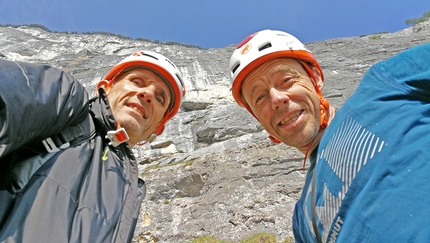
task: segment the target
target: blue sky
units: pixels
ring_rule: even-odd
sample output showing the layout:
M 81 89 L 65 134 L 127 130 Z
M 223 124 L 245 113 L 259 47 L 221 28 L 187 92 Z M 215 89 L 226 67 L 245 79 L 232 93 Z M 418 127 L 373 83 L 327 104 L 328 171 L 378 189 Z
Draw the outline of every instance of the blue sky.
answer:
M 85 32 L 103 31 L 130 37 L 162 41 L 174 41 L 179 43 L 199 46 L 205 48 L 217 48 L 239 43 L 243 39 L 250 34 L 261 29 L 276 29 L 286 31 L 296 36 L 304 43 L 334 38 L 367 35 L 386 31 L 393 32 L 409 27 L 404 22 L 408 19 L 421 17 L 425 12 L 430 11 L 430 0 L 271 0 L 262 1 L 252 0 L 185 0 L 181 1 L 169 0 L 47 0 L 0 0 L 0 24 L 39 24 L 43 25 L 52 31 Z

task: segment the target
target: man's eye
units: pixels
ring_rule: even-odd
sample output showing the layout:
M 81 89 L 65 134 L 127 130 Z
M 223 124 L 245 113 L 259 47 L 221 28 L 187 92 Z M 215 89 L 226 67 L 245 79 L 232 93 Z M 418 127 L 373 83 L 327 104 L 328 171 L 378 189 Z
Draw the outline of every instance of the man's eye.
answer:
M 290 82 L 291 81 L 295 79 L 292 77 L 287 77 L 289 78 L 285 78 L 283 82 L 284 83 Z
M 138 86 L 142 86 L 142 83 L 143 81 L 139 79 L 132 79 L 131 82 Z
M 165 102 L 163 97 L 159 96 L 157 96 L 156 99 L 161 105 L 164 105 Z
M 256 99 L 256 102 L 255 103 L 257 104 L 263 99 L 265 95 L 263 94 L 259 95 L 258 95 Z

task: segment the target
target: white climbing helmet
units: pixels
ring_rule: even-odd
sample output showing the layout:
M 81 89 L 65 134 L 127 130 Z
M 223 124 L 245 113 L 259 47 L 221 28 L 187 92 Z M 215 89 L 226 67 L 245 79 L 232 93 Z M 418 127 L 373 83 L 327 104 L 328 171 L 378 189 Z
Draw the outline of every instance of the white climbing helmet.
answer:
M 138 51 L 126 58 L 112 68 L 103 79 L 108 82 L 108 89 L 110 88 L 118 75 L 133 68 L 139 67 L 148 69 L 158 74 L 168 85 L 171 90 L 172 97 L 169 109 L 166 113 L 162 121 L 154 133 L 159 136 L 163 132 L 165 123 L 173 117 L 175 116 L 179 109 L 186 92 L 181 73 L 174 63 L 170 61 L 167 57 L 157 53 L 149 51 Z
M 231 86 L 232 94 L 237 103 L 246 108 L 252 113 L 245 101 L 243 101 L 241 94 L 241 86 L 244 79 L 251 71 L 263 63 L 272 59 L 284 57 L 289 57 L 297 59 L 309 64 L 314 67 L 318 68 L 322 75 L 322 71 L 319 64 L 311 51 L 306 48 L 297 38 L 290 34 L 282 31 L 266 29 L 255 33 L 249 36 L 237 45 L 236 50 L 234 51 L 230 60 L 229 68 L 231 77 Z

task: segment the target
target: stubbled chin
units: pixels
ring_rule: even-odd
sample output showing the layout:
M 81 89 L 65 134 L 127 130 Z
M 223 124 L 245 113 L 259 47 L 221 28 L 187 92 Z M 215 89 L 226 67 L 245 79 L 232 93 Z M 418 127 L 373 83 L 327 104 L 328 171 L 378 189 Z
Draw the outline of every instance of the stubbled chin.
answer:
M 139 117 L 134 116 L 136 115 L 129 115 L 125 116 L 125 115 L 118 119 L 117 120 L 121 127 L 125 128 L 129 134 L 130 136 L 130 133 L 141 132 L 139 133 L 143 132 L 138 130 L 140 130 L 143 123 L 143 118 L 139 116 Z
M 298 118 L 298 119 L 291 123 L 285 125 L 281 125 L 277 126 L 276 132 L 278 137 L 286 138 L 282 140 L 287 144 L 291 146 L 298 147 L 296 148 L 309 144 L 315 138 L 318 133 L 319 129 L 319 125 L 311 120 L 307 119 L 302 113 Z

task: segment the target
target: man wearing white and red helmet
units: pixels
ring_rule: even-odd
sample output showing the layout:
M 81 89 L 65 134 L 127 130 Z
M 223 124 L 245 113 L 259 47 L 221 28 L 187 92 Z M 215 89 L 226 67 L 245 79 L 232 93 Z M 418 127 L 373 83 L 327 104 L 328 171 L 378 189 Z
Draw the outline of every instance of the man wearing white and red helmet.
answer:
M 300 41 L 290 34 L 281 31 L 265 30 L 256 33 L 248 37 L 238 45 L 230 60 L 230 68 L 232 79 L 232 94 L 237 103 L 247 109 L 258 120 L 269 133 L 272 140 L 277 143 L 281 142 L 296 147 L 305 154 L 313 149 L 317 144 L 312 142 L 317 141 L 336 111 L 321 94 L 324 78 L 321 68 L 314 56 Z M 309 104 L 297 102 L 295 106 L 290 108 L 286 114 L 276 115 L 271 121 L 266 121 L 271 109 L 266 109 L 271 100 L 271 96 L 278 96 L 276 92 L 288 89 L 292 86 L 306 93 L 296 98 L 302 99 L 307 95 L 312 97 Z M 302 132 L 301 141 L 292 138 L 290 133 L 296 134 Z M 296 122 L 299 115 L 309 119 L 301 119 L 301 123 Z M 260 73 L 271 75 L 266 77 L 260 77 Z M 278 102 L 289 102 L 281 98 Z M 281 106 L 273 110 L 283 110 Z M 252 89 L 244 89 L 243 87 L 252 87 Z M 284 67 L 292 70 L 283 70 Z M 282 129 L 289 126 L 289 129 Z M 299 129 L 308 129 L 303 131 Z
M 324 78 L 321 68 L 314 56 L 296 37 L 281 31 L 263 30 L 248 37 L 238 45 L 231 58 L 232 94 L 237 103 L 247 109 L 263 126 L 274 142 L 281 142 L 299 149 L 311 161 L 301 198 L 296 205 L 293 218 L 293 231 L 296 242 L 429 242 L 430 232 L 422 229 L 422 225 L 430 225 L 430 193 L 430 151 L 426 148 L 430 148 L 430 44 L 418 46 L 373 66 L 364 77 L 356 91 L 337 112 L 321 94 Z
M 130 137 L 129 143 L 133 146 L 139 142 L 148 139 L 152 134 L 159 135 L 163 132 L 165 123 L 173 117 L 178 111 L 182 100 L 185 93 L 185 89 L 180 71 L 170 60 L 160 54 L 148 51 L 139 51 L 126 58 L 110 70 L 103 80 L 97 84 L 97 88 L 103 88 L 107 94 L 114 115 L 119 125 L 125 128 Z
M 130 147 L 148 140 L 152 134 L 158 135 L 162 133 L 165 125 L 178 111 L 185 92 L 182 77 L 177 67 L 163 55 L 148 51 L 139 51 L 126 58 L 110 70 L 103 80 L 97 84 L 97 96 L 90 100 L 84 87 L 72 76 L 51 66 L 8 61 L 0 59 L 0 82 L 3 86 L 0 90 L 0 131 L 0 242 L 131 242 L 134 232 L 140 206 L 145 195 L 145 183 L 138 176 L 138 164 Z

